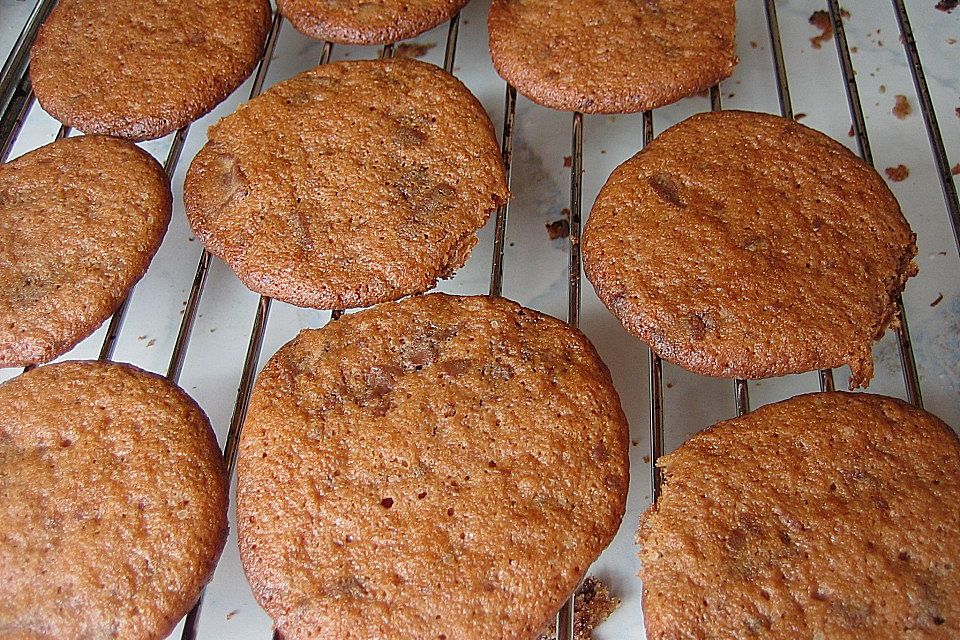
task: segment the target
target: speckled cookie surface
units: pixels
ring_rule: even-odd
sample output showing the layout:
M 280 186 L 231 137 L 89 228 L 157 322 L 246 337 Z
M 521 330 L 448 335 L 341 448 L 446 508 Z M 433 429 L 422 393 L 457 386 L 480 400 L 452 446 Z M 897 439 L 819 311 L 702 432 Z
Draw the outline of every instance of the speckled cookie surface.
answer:
M 949 427 L 933 416 L 893 399 L 865 394 L 830 393 L 805 395 L 759 409 L 739 419 L 722 422 L 694 437 L 660 462 L 666 480 L 660 500 L 641 518 L 640 534 L 646 636 L 652 640 L 683 638 L 776 638 L 780 640 L 943 639 L 960 637 L 960 443 Z
M 585 229 L 583 246 L 585 271 L 601 298 L 627 330 L 643 339 L 662 357 L 702 375 L 757 378 L 849 365 L 852 371 L 851 386 L 865 385 L 873 375 L 872 345 L 895 320 L 896 300 L 907 279 L 915 274 L 916 239 L 888 187 L 875 171 L 834 140 L 792 121 L 764 114 L 732 112 L 699 114 L 665 131 L 648 147 L 616 169 L 598 195 Z
M 143 274 L 161 242 L 171 216 L 172 199 L 168 180 L 162 168 L 151 156 L 128 141 L 103 136 L 79 136 L 48 144 L 0 167 L 0 318 L 0 366 L 21 366 L 47 361 L 62 354 L 96 329 L 117 308 Z
M 628 479 L 627 426 L 608 372 L 584 336 L 563 323 L 501 299 L 453 297 L 435 294 L 383 305 L 302 334 L 275 354 L 258 379 L 239 447 L 238 530 L 242 563 L 257 597 L 287 640 L 394 638 L 533 638 L 547 623 L 618 528 L 624 510 Z
M 117 638 L 147 640 L 164 638 L 190 609 L 212 573 L 227 535 L 227 480 L 216 440 L 201 409 L 178 388 L 159 377 L 126 365 L 91 362 L 67 362 L 38 368 L 0 385 L 0 637 L 21 639 L 84 638 Z
M 31 54 L 30 74 L 35 94 L 42 107 L 61 122 L 88 133 L 103 133 L 139 140 L 159 137 L 178 129 L 201 117 L 228 96 L 254 70 L 269 26 L 270 6 L 266 0 L 200 0 L 189 2 L 170 0 L 60 0 L 39 32 Z
M 505 174 L 493 128 L 482 107 L 459 80 L 432 65 L 410 60 L 342 62 L 320 66 L 275 86 L 210 129 L 209 140 L 191 165 L 185 184 L 186 211 L 195 233 L 214 255 L 226 261 L 251 290 L 298 305 L 321 308 L 346 308 L 369 305 L 429 289 L 464 263 L 488 214 L 507 197 Z
M 418 35 L 449 19 L 466 4 L 468 0 L 277 0 L 281 12 L 299 31 L 311 37 L 340 43 L 373 44 L 390 43 Z
M 562 110 L 590 113 L 630 113 L 662 106 L 702 91 L 730 76 L 737 61 L 734 42 L 736 22 L 733 0 L 708 0 L 700 3 L 680 0 L 559 0 L 548 2 L 537 0 L 493 0 L 489 14 L 490 52 L 497 72 L 527 97 L 544 106 Z

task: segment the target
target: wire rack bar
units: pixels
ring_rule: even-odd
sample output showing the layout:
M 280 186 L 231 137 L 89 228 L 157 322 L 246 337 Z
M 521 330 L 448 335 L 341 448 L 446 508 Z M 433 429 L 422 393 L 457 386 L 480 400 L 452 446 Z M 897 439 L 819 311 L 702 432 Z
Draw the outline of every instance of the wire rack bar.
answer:
M 954 182 L 941 131 L 937 119 L 913 32 L 903 0 L 893 0 L 893 5 L 898 23 L 905 52 L 920 102 L 921 109 L 931 148 L 935 161 L 947 210 L 953 230 L 958 250 L 960 250 L 960 207 L 956 186 Z
M 497 206 L 495 217 L 494 244 L 493 249 L 489 292 L 491 296 L 502 296 L 503 264 L 506 227 L 508 223 L 509 205 L 509 200 Z M 501 147 L 502 159 L 504 164 L 508 190 L 511 185 L 511 173 L 513 149 L 513 139 L 515 123 L 517 94 L 515 88 L 508 83 L 505 89 L 505 100 Z
M 838 0 L 828 0 L 828 9 L 834 30 L 836 46 L 844 79 L 845 88 L 854 128 L 857 143 L 862 159 L 873 167 L 874 163 L 858 90 L 857 83 L 848 45 Z M 904 382 L 908 401 L 915 406 L 922 408 L 923 404 L 920 384 L 902 297 L 898 296 L 897 302 L 899 325 L 896 330 L 900 358 Z
M 40 0 L 36 5 L 8 56 L 0 73 L 0 105 L 6 106 L 19 85 L 22 86 L 22 80 L 28 76 L 27 71 L 29 60 L 29 53 L 39 30 L 56 3 L 56 0 Z
M 101 361 L 111 360 L 113 356 L 129 303 L 133 295 L 133 287 L 128 293 L 126 297 L 112 315 L 98 358 Z M 172 179 L 173 174 L 179 161 L 184 143 L 189 131 L 189 124 L 176 131 L 163 166 L 168 179 Z
M 26 120 L 30 110 L 35 101 L 30 86 L 30 79 L 26 77 L 13 97 L 7 108 L 0 117 L 0 139 L 2 143 L 0 147 L 0 163 L 4 163 L 8 160 L 14 144 Z

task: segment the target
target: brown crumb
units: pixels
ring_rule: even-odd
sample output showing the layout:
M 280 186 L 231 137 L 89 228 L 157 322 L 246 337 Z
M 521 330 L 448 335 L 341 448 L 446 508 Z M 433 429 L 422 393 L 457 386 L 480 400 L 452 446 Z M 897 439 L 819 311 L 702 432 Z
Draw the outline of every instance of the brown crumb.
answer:
M 845 8 L 841 8 L 840 10 L 840 14 L 843 19 L 848 19 L 852 16 L 851 15 L 850 11 Z
M 897 94 L 895 97 L 895 104 L 892 110 L 893 115 L 899 119 L 903 120 L 912 113 L 912 108 L 906 96 L 902 94 Z
M 631 440 L 632 447 L 633 446 L 638 446 L 639 442 L 638 440 Z
M 149 348 L 154 346 L 156 342 L 156 340 L 155 339 L 151 339 L 146 343 L 146 347 Z
M 395 52 L 395 57 L 410 58 L 420 58 L 424 56 L 437 45 L 433 43 L 404 43 L 397 46 Z
M 854 137 L 855 134 L 853 125 L 851 125 L 848 131 L 848 137 Z
M 815 49 L 820 49 L 823 43 L 833 37 L 833 26 L 827 11 L 823 10 L 814 11 L 809 19 L 809 23 L 815 27 L 821 30 L 821 34 L 810 38 L 811 45 Z
M 572 166 L 572 160 L 571 156 L 564 156 L 563 163 L 564 168 L 568 168 Z
M 907 166 L 903 164 L 901 164 L 895 167 L 889 167 L 885 169 L 885 173 L 891 181 L 900 182 L 906 179 L 909 175 L 909 170 Z
M 565 217 L 564 219 L 560 219 L 545 225 L 550 240 L 554 240 L 568 237 L 570 230 L 569 222 Z M 566 215 L 569 215 L 569 211 L 565 209 Z
M 807 113 L 801 112 L 794 115 L 794 119 L 795 121 L 799 121 L 807 117 Z
M 651 458 L 650 457 L 649 455 L 645 455 L 642 457 L 644 464 L 649 463 Z
M 228 620 L 232 620 L 239 612 L 240 611 L 235 609 L 231 611 L 226 614 L 226 619 Z
M 940 0 L 936 5 L 936 9 L 949 13 L 960 5 L 960 0 Z
M 855 47 L 851 47 L 850 51 L 854 54 L 857 54 L 859 50 L 858 47 L 854 46 Z
M 620 606 L 620 600 L 611 595 L 607 586 L 597 578 L 588 575 L 576 591 L 573 640 L 591 640 L 593 630 L 609 617 Z M 554 623 L 549 628 L 540 634 L 536 640 L 555 640 L 557 636 Z
M 758 43 L 754 41 L 750 41 L 750 43 L 749 43 L 751 47 L 752 48 L 756 49 L 758 47 Z
M 932 302 L 930 303 L 930 307 L 935 307 L 941 303 L 944 297 L 942 292 L 938 292 L 939 294 L 937 298 Z
M 951 45 L 955 45 L 957 43 L 957 39 L 955 38 L 948 38 L 946 41 L 947 44 L 953 46 Z
M 960 163 L 953 165 L 951 169 L 951 174 L 954 175 L 960 175 Z
M 880 86 L 879 84 L 879 93 L 882 94 L 886 93 L 887 88 L 885 84 L 881 84 Z
M 960 118 L 960 107 L 956 107 L 958 108 L 955 108 L 955 113 L 958 118 Z
M 667 383 L 666 387 L 669 389 L 673 388 L 673 383 Z

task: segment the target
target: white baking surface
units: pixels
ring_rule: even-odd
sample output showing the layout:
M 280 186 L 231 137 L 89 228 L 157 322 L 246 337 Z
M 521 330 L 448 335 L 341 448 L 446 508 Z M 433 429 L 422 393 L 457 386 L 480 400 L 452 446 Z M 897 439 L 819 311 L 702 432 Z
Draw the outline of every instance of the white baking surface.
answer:
M 851 15 L 845 24 L 877 168 L 907 164 L 910 178 L 891 185 L 918 236 L 920 275 L 910 281 L 904 295 L 926 407 L 958 429 L 960 413 L 960 259 L 891 4 L 882 1 L 864 0 L 845 4 Z M 544 225 L 561 217 L 569 202 L 570 169 L 564 167 L 564 156 L 570 155 L 571 117 L 518 98 L 510 213 L 504 260 L 504 296 L 563 319 L 567 311 L 567 244 L 549 240 Z M 592 568 L 623 600 L 623 605 L 595 634 L 601 640 L 626 640 L 644 637 L 634 535 L 638 514 L 650 504 L 649 468 L 647 347 L 623 331 L 584 279 L 581 325 L 611 369 L 631 426 L 633 474 L 627 514 L 615 541 Z M 189 163 L 204 141 L 206 128 L 235 109 L 249 93 L 249 81 L 222 105 L 192 126 L 173 180 L 176 208 L 164 245 L 134 295 L 115 350 L 115 358 L 160 373 L 166 370 L 201 251 L 182 214 L 182 182 Z M 258 299 L 221 262 L 213 261 L 180 383 L 205 408 L 223 444 Z M 819 33 L 807 19 L 826 4 L 797 0 L 776 3 L 795 114 L 807 114 L 801 121 L 856 149 L 834 41 L 814 50 L 809 39 Z M 960 161 L 960 32 L 960 8 L 951 14 L 935 9 L 936 0 L 912 0 L 907 3 L 951 165 Z M 738 52 L 742 60 L 732 78 L 722 83 L 723 107 L 778 113 L 776 86 L 763 1 L 738 1 Z M 253 599 L 240 567 L 232 535 L 204 601 L 199 638 L 269 639 L 271 623 Z M 696 376 L 664 363 L 666 447 L 670 451 L 702 427 L 735 414 L 733 382 Z M 584 219 L 604 179 L 620 163 L 639 150 L 642 139 L 640 115 L 584 117 Z M 476 0 L 463 10 L 455 72 L 483 102 L 499 132 L 503 118 L 504 86 L 489 62 L 485 24 L 488 2 Z M 284 24 L 264 88 L 315 65 L 322 48 Z M 273 303 L 260 364 L 301 329 L 325 324 L 330 314 Z M 493 232 L 491 219 L 465 268 L 438 288 L 451 293 L 480 294 L 488 290 Z M 874 349 L 878 371 L 868 391 L 905 397 L 895 336 L 890 332 Z M 819 388 L 815 373 L 749 383 L 753 407 Z M 31 11 L 33 2 L 0 0 L 0 53 L 6 55 Z M 54 139 L 58 124 L 35 107 L 13 151 L 13 157 Z M 654 112 L 656 132 L 710 106 L 706 98 L 694 97 Z M 441 65 L 447 26 L 443 25 L 413 41 L 437 45 L 424 58 Z M 62 359 L 96 358 L 105 333 L 103 327 Z M 334 59 L 374 58 L 377 48 L 335 46 Z M 891 114 L 896 94 L 906 95 L 914 112 L 902 121 Z M 143 145 L 163 161 L 171 137 Z M 837 388 L 845 387 L 848 370 L 837 370 Z M 0 379 L 14 377 L 20 370 L 4 370 Z

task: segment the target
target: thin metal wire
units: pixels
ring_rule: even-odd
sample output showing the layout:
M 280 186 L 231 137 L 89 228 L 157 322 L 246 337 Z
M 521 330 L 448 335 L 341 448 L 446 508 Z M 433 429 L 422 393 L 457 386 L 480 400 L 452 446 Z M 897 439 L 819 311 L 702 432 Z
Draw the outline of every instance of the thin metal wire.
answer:
M 505 241 L 505 234 L 508 221 L 509 207 L 509 200 L 498 206 L 496 213 L 490 284 L 489 292 L 491 296 L 502 296 L 503 264 Z M 505 90 L 505 96 L 504 119 L 502 133 L 501 150 L 505 171 L 508 190 L 511 185 L 511 173 L 513 149 L 513 139 L 516 111 L 517 94 L 515 88 L 508 83 Z
M 263 340 L 264 331 L 270 307 L 270 299 L 261 296 L 245 360 L 237 397 L 223 452 L 227 465 L 227 478 L 232 479 L 235 463 L 237 442 L 240 428 L 248 406 L 250 390 Z M 167 377 L 176 383 L 182 370 L 186 347 L 195 322 L 195 317 L 211 260 L 209 252 L 203 250 L 194 282 L 168 369 Z M 284 18 L 277 9 L 274 14 L 272 23 L 250 92 L 251 100 L 261 93 Z M 181 640 L 194 640 L 197 635 L 205 591 L 201 591 L 196 603 L 184 619 Z M 324 54 L 329 55 L 325 45 Z
M 202 250 L 195 275 L 186 304 L 183 311 L 183 315 L 166 374 L 167 379 L 175 383 L 179 381 L 196 318 L 197 313 L 211 263 L 211 256 L 208 251 Z M 264 46 L 264 50 L 257 68 L 249 95 L 251 99 L 261 94 L 283 20 L 278 10 L 274 14 L 271 28 Z
M 13 147 L 26 120 L 30 110 L 35 101 L 30 85 L 30 78 L 24 78 L 25 90 L 22 86 L 14 96 L 0 119 L 0 134 L 2 141 L 0 145 L 0 163 L 4 163 L 8 160 Z
M 861 157 L 873 167 L 874 163 L 864 118 L 856 80 L 838 0 L 828 0 L 828 8 L 834 30 L 836 46 L 845 82 L 846 93 L 854 127 L 858 147 Z M 901 364 L 908 402 L 915 406 L 923 408 L 922 394 L 905 311 L 902 298 L 898 296 L 897 303 L 899 318 L 899 325 L 896 330 Z
M 765 0 L 766 13 L 776 79 L 781 115 L 786 118 L 793 119 L 794 115 L 784 57 L 782 51 L 780 34 L 775 4 L 774 0 Z M 831 369 L 818 370 L 820 391 L 835 391 L 834 373 Z
M 133 295 L 133 289 L 131 289 L 124 300 L 112 315 L 98 358 L 101 361 L 112 360 L 119 336 L 128 308 L 129 303 Z M 184 143 L 189 131 L 189 124 L 177 131 L 171 143 L 164 165 L 164 170 L 168 178 L 172 178 L 174 172 L 179 161 Z M 65 126 L 61 128 L 61 134 L 70 129 Z
M 448 30 L 444 60 L 443 67 L 445 71 L 452 74 L 454 69 L 455 57 L 459 31 L 460 19 L 460 13 L 458 12 L 451 18 Z
M 901 38 L 917 92 L 932 152 L 935 160 L 947 210 L 954 233 L 957 246 L 960 251 L 960 204 L 956 187 L 952 175 L 943 140 L 910 22 L 903 0 L 893 0 L 893 5 L 901 34 Z
M 389 59 L 394 57 L 395 53 L 395 46 L 391 43 L 383 46 L 381 51 L 379 55 L 380 59 Z
M 8 56 L 0 73 L 0 105 L 6 106 L 17 86 L 22 86 L 22 80 L 28 76 L 29 53 L 41 26 L 56 3 L 56 0 L 40 0 L 36 5 Z

